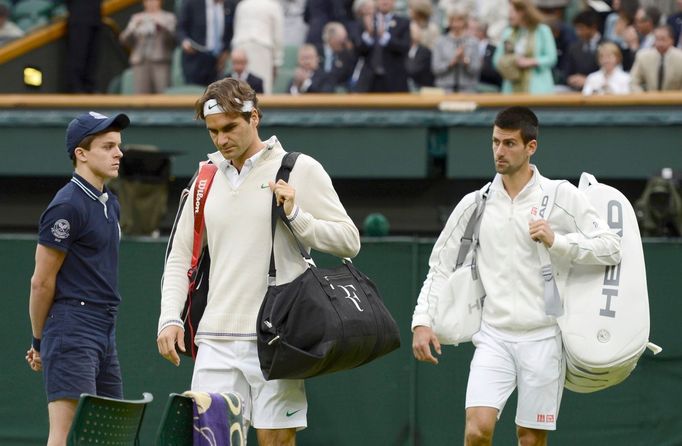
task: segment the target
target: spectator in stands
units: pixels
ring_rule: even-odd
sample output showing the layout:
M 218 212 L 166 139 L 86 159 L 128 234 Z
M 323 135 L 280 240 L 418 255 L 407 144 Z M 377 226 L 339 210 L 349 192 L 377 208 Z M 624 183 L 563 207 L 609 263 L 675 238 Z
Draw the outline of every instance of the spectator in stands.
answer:
M 604 26 L 604 40 L 616 43 L 620 47 L 623 59 L 622 64 L 624 71 L 628 71 L 631 69 L 636 51 L 639 49 L 639 36 L 634 26 L 634 18 L 636 13 L 639 8 L 639 0 L 614 0 L 612 4 L 613 12 L 609 14 L 606 18 Z
M 422 44 L 422 39 L 421 34 L 424 30 L 414 21 L 410 21 L 411 45 L 406 62 L 406 68 L 408 75 L 408 80 L 411 91 L 417 91 L 423 87 L 434 87 L 434 77 L 431 66 L 432 62 L 432 53 L 430 49 Z
M 235 11 L 233 47 L 241 47 L 249 56 L 250 70 L 263 80 L 264 94 L 272 93 L 273 82 L 276 76 L 276 71 L 284 62 L 284 51 L 283 47 L 284 37 L 283 25 L 284 21 L 284 12 L 278 0 L 241 0 L 238 4 Z
M 436 40 L 442 34 L 439 26 L 431 20 L 433 10 L 431 0 L 410 0 L 408 4 L 408 12 L 411 22 L 415 24 L 419 29 L 417 34 L 419 37 L 419 44 L 431 50 L 432 50 Z
M 363 57 L 365 61 L 360 70 L 357 82 L 354 87 L 356 92 L 408 92 L 407 75 L 405 60 L 410 47 L 410 40 L 409 20 L 394 13 L 395 0 L 376 0 L 376 13 L 364 15 L 362 20 L 363 30 L 356 45 L 359 55 Z
M 682 50 L 673 47 L 673 31 L 668 25 L 659 26 L 654 30 L 655 40 L 655 48 L 638 50 L 631 73 L 631 88 L 633 92 L 682 90 Z
M 509 6 L 509 0 L 438 0 L 438 7 L 446 23 L 448 11 L 453 7 L 463 7 L 469 14 L 469 18 L 475 18 L 485 24 L 488 28 L 489 39 L 494 45 L 498 45 L 502 31 L 508 26 Z
M 557 62 L 556 46 L 550 28 L 542 22 L 543 17 L 531 0 L 511 0 L 510 17 L 510 26 L 502 33 L 502 44 L 497 47 L 494 57 L 494 64 L 504 79 L 502 89 L 503 93 L 524 92 L 536 94 L 549 93 L 554 91 L 552 68 Z
M 447 92 L 475 92 L 478 84 L 482 60 L 478 47 L 478 40 L 468 33 L 468 12 L 463 6 L 453 6 L 448 13 L 448 33 L 439 37 L 433 49 L 432 64 L 432 70 L 435 76 L 435 85 Z
M 478 51 L 481 58 L 481 69 L 479 79 L 479 88 L 483 87 L 492 88 L 496 90 L 500 89 L 502 83 L 502 79 L 499 73 L 495 68 L 493 64 L 493 57 L 496 47 L 489 38 L 488 33 L 488 28 L 486 24 L 475 18 L 469 18 L 469 33 L 478 40 Z
M 319 65 L 319 58 L 316 47 L 311 44 L 304 44 L 299 48 L 298 55 L 298 63 L 291 83 L 288 90 L 290 94 L 295 95 L 306 93 L 334 92 L 330 85 L 326 83 L 325 74 Z
M 554 37 L 557 54 L 557 63 L 552 70 L 555 84 L 566 85 L 566 78 L 564 68 L 566 63 L 565 61 L 569 48 L 577 39 L 574 29 L 565 19 L 565 7 L 545 7 L 538 8 L 545 18 L 544 23 L 548 25 L 552 31 Z
M 285 46 L 299 46 L 304 43 L 308 32 L 308 26 L 304 19 L 304 12 L 307 4 L 307 0 L 279 0 L 283 10 L 284 18 L 283 28 L 284 32 L 283 37 Z
M 661 13 L 659 9 L 653 6 L 649 6 L 647 7 L 639 7 L 635 16 L 635 28 L 639 36 L 639 49 L 646 49 L 654 47 L 655 38 L 653 30 L 659 25 L 660 25 Z
M 97 59 L 99 39 L 101 28 L 101 8 L 102 0 L 68 0 L 66 3 L 69 14 L 67 20 L 67 54 L 66 65 L 67 91 L 74 93 L 94 93 L 96 88 Z
M 323 44 L 319 53 L 320 59 L 320 65 L 324 71 L 328 86 L 324 89 L 332 92 L 341 89 L 348 89 L 351 76 L 357 60 L 353 45 L 349 38 L 346 28 L 339 22 L 329 22 L 324 27 L 322 36 Z
M 182 67 L 186 83 L 206 86 L 222 76 L 229 53 L 232 24 L 232 16 L 230 3 L 222 0 L 212 0 L 208 2 L 204 0 L 183 0 L 180 15 L 178 21 L 177 36 L 182 48 Z
M 304 16 L 305 21 L 308 25 L 308 31 L 305 41 L 318 47 L 322 44 L 322 36 L 323 30 L 326 24 L 332 22 L 341 22 L 343 25 L 352 20 L 351 13 L 348 6 L 349 1 L 343 0 L 307 0 L 305 5 Z
M 569 48 L 565 58 L 565 64 L 562 68 L 568 87 L 574 91 L 582 91 L 584 86 L 587 75 L 596 71 L 600 68 L 597 58 L 597 48 L 603 39 L 598 29 L 599 23 L 599 17 L 597 13 L 589 9 L 581 12 L 573 18 L 573 23 L 579 40 L 573 43 Z
M 173 13 L 162 10 L 161 0 L 144 0 L 144 11 L 133 15 L 126 28 L 120 35 L 121 43 L 132 48 L 129 61 L 132 67 L 134 90 L 136 94 L 162 93 L 170 86 L 170 67 L 175 41 L 176 18 Z
M 363 17 L 366 15 L 372 15 L 375 11 L 375 5 L 374 0 L 354 0 L 352 6 L 352 19 L 344 24 L 349 36 L 349 38 L 354 44 L 359 41 L 364 28 L 363 21 Z
M 635 15 L 639 7 L 639 0 L 613 0 L 612 5 L 613 12 L 608 15 L 605 21 L 604 28 L 604 38 L 619 45 L 621 49 L 628 48 L 626 38 L 628 34 L 636 33 L 634 26 Z
M 240 48 L 234 48 L 231 53 L 231 64 L 232 72 L 227 76 L 236 79 L 244 81 L 257 93 L 263 93 L 263 80 L 257 76 L 249 72 L 248 68 L 248 58 L 246 52 Z
M 602 42 L 598 48 L 598 58 L 600 69 L 588 75 L 584 83 L 582 91 L 583 95 L 608 94 L 626 94 L 630 93 L 630 75 L 621 68 L 622 56 L 619 46 L 611 42 Z
M 675 46 L 682 49 L 682 41 L 681 37 L 682 33 L 682 0 L 676 0 L 677 8 L 677 12 L 669 16 L 667 20 L 667 24 L 673 29 Z
M 1 45 L 9 41 L 23 36 L 25 32 L 9 19 L 10 11 L 7 5 L 0 3 L 0 45 Z

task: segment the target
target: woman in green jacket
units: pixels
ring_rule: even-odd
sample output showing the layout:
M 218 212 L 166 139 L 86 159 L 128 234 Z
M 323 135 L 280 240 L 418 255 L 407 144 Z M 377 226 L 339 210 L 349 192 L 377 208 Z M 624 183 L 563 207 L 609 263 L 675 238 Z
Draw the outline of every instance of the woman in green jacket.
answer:
M 542 15 L 530 0 L 510 0 L 509 26 L 502 33 L 501 42 L 498 46 L 493 58 L 494 65 L 503 77 L 502 93 L 522 93 L 541 94 L 552 93 L 554 89 L 554 83 L 551 70 L 557 61 L 557 53 L 554 38 L 549 27 L 542 23 Z

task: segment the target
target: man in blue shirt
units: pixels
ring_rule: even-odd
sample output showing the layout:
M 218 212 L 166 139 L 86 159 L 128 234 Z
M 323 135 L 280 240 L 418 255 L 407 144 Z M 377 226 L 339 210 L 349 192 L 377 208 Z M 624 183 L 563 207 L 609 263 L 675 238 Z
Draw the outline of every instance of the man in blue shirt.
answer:
M 73 119 L 66 129 L 66 147 L 75 169 L 73 177 L 55 196 L 40 218 L 39 237 L 35 258 L 35 268 L 31 281 L 29 309 L 33 339 L 25 360 L 34 371 L 43 370 L 47 396 L 50 427 L 48 445 L 64 445 L 72 422 L 79 396 L 83 392 L 122 399 L 122 381 L 115 341 L 115 323 L 120 296 L 118 290 L 118 261 L 120 234 L 118 201 L 105 185 L 107 180 L 118 176 L 121 157 L 121 131 L 129 125 L 129 118 L 123 113 L 110 118 L 95 112 L 88 112 Z

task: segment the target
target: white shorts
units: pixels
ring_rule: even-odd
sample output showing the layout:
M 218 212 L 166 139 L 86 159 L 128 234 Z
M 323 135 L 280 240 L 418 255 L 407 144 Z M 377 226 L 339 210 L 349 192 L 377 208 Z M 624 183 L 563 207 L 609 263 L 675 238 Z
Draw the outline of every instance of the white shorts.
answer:
M 513 342 L 498 339 L 482 326 L 482 330 L 475 334 L 472 340 L 476 348 L 471 364 L 466 396 L 466 408 L 475 407 L 492 407 L 498 409 L 498 419 L 511 393 L 518 385 L 518 399 L 516 415 L 516 425 L 523 427 L 546 430 L 556 430 L 556 424 L 563 391 L 565 374 L 565 363 L 563 358 L 561 334 L 540 340 Z
M 199 340 L 191 387 L 191 391 L 216 392 L 224 392 L 231 391 L 239 393 L 244 400 L 244 417 L 247 423 L 257 429 L 277 429 L 296 428 L 300 430 L 307 427 L 307 402 L 303 380 L 265 380 L 260 369 L 256 341 Z

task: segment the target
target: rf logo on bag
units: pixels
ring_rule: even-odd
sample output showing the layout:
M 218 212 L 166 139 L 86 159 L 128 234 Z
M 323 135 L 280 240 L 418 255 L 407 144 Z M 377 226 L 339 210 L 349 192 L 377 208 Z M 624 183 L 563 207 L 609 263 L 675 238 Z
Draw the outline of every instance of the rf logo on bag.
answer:
M 361 299 L 357 296 L 355 287 L 352 283 L 347 285 L 336 285 L 343 290 L 346 295 L 344 298 L 349 299 L 361 313 L 364 311 L 359 305 Z M 331 288 L 334 289 L 334 286 L 330 284 Z

